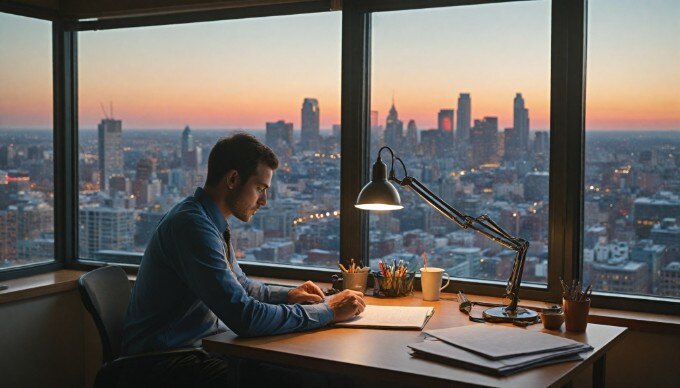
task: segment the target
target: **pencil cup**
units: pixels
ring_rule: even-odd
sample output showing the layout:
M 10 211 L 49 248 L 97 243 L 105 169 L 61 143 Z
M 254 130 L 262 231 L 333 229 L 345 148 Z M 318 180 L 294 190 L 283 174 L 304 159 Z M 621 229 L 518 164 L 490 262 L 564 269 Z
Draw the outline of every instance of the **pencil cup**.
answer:
M 567 331 L 578 332 L 584 332 L 586 329 L 590 303 L 590 298 L 583 301 L 575 301 L 563 299 L 563 309 L 565 317 L 565 326 Z
M 442 268 L 430 267 L 420 268 L 421 276 L 421 284 L 423 301 L 435 301 L 439 300 L 441 291 L 449 284 L 450 280 L 449 276 Z M 445 285 L 441 286 L 443 278 L 443 275 L 446 275 L 447 281 Z
M 403 276 L 399 277 L 385 277 L 376 273 L 374 276 L 374 296 L 383 297 L 393 297 L 406 296 L 412 294 L 414 282 L 415 277 L 415 273 L 407 273 Z
M 368 272 L 358 272 L 356 273 L 343 273 L 343 289 L 347 289 L 357 291 L 364 293 L 366 289 L 367 283 Z

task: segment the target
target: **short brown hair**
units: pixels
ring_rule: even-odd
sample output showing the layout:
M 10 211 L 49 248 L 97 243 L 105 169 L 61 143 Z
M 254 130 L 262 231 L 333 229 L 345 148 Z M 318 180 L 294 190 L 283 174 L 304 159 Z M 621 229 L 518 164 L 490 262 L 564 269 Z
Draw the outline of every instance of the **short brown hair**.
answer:
M 277 157 L 271 148 L 259 141 L 255 136 L 245 133 L 238 133 L 231 136 L 222 138 L 214 145 L 210 153 L 208 161 L 208 169 L 206 185 L 211 186 L 216 186 L 219 182 L 229 170 L 235 169 L 244 183 L 252 176 L 259 163 L 263 163 L 274 170 L 278 168 L 279 162 Z

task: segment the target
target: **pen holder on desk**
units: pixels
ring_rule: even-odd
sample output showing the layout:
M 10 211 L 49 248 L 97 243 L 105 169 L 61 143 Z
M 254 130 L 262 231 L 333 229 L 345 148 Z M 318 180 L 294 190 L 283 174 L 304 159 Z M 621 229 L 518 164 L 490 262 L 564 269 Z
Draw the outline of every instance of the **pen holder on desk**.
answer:
M 365 293 L 367 285 L 368 272 L 363 272 L 349 273 L 345 272 L 340 275 L 332 275 L 332 280 L 333 288 L 339 290 L 343 290 L 347 289 L 361 292 Z
M 563 309 L 565 317 L 565 326 L 567 331 L 578 332 L 584 332 L 587 326 L 587 322 L 590 304 L 590 299 L 579 301 L 563 299 Z
M 374 273 L 374 296 L 393 297 L 406 296 L 412 294 L 414 285 L 415 273 L 408 273 L 401 277 L 387 277 Z

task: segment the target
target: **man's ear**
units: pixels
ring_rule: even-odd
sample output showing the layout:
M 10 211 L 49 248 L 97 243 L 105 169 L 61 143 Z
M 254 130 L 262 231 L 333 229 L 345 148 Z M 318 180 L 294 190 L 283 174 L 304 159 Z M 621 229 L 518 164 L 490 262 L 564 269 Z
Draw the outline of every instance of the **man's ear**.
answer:
M 236 188 L 240 182 L 240 177 L 238 173 L 235 169 L 232 169 L 227 172 L 224 179 L 226 184 L 227 188 L 232 189 Z

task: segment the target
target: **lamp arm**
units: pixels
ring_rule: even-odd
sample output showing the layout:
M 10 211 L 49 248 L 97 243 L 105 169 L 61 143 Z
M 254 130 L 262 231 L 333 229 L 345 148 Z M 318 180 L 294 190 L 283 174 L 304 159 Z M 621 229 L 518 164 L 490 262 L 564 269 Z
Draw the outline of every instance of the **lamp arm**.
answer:
M 472 229 L 491 240 L 509 249 L 515 251 L 515 259 L 513 265 L 513 269 L 507 284 L 505 297 L 508 297 L 511 301 L 506 310 L 511 311 L 516 311 L 519 300 L 518 296 L 526 254 L 529 246 L 529 242 L 523 239 L 512 236 L 498 225 L 485 214 L 475 218 L 464 214 L 451 206 L 442 199 L 436 195 L 415 178 L 407 176 L 400 180 L 394 176 L 391 170 L 389 179 L 394 181 L 401 186 L 406 187 L 417 193 L 420 197 L 446 217 L 454 222 L 463 229 Z

